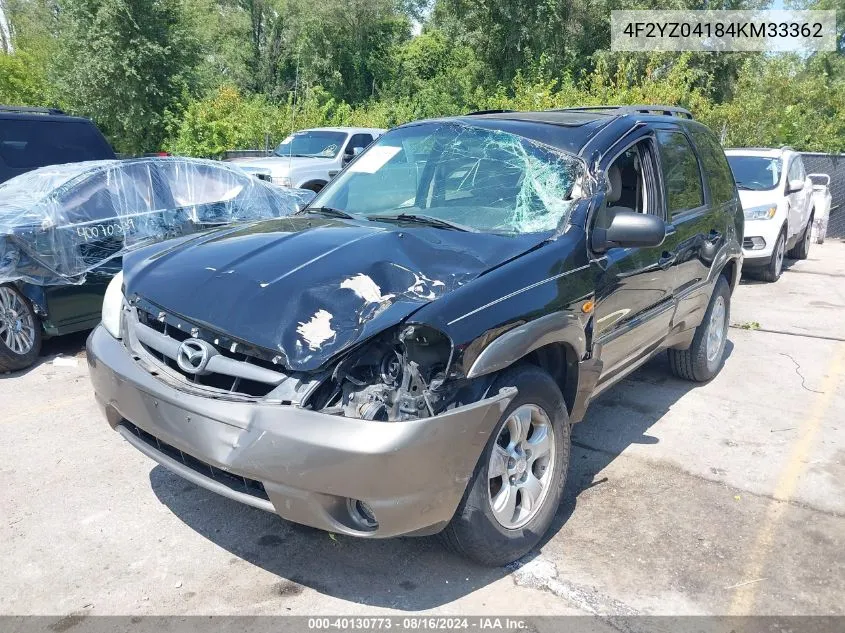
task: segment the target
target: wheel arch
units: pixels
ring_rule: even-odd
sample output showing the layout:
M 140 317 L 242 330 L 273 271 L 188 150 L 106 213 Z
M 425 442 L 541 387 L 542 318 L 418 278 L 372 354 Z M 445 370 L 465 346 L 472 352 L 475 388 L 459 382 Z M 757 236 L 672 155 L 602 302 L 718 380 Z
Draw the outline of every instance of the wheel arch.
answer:
M 741 273 L 741 267 L 738 258 L 730 258 L 725 263 L 720 270 L 717 276 L 724 276 L 728 283 L 732 294 L 736 290 Z
M 309 189 L 313 191 L 318 192 L 327 184 L 327 181 L 322 179 L 310 179 L 298 187 L 304 189 Z
M 474 360 L 467 373 L 469 379 L 499 372 L 520 363 L 528 363 L 545 370 L 554 378 L 561 390 L 570 414 L 575 403 L 578 386 L 579 365 L 586 352 L 586 336 L 579 320 L 574 314 L 566 312 L 555 312 L 510 330 L 489 343 Z

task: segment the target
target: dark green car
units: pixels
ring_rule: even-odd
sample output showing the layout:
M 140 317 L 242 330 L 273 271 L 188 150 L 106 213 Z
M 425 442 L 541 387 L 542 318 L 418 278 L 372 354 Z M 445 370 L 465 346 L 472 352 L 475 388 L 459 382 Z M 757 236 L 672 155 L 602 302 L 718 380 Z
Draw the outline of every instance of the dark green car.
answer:
M 90 329 L 99 322 L 103 296 L 112 277 L 121 270 L 122 255 L 130 249 L 167 239 L 183 237 L 224 224 L 280 217 L 298 210 L 312 198 L 314 192 L 278 187 L 253 177 L 231 164 L 187 158 L 168 157 L 97 161 L 48 166 L 20 175 L 0 185 L 0 371 L 20 370 L 32 364 L 38 356 L 42 338 Z
M 103 294 L 109 279 L 121 265 L 117 260 L 86 279 L 86 283 L 81 285 L 46 287 L 20 283 L 0 285 L 0 371 L 18 368 L 21 364 L 20 354 L 10 355 L 13 349 L 34 360 L 37 355 L 42 334 L 51 336 L 89 329 L 97 324 Z M 69 162 L 116 159 L 114 151 L 95 125 L 89 119 L 69 116 L 55 109 L 0 106 L 0 183 L 43 166 Z

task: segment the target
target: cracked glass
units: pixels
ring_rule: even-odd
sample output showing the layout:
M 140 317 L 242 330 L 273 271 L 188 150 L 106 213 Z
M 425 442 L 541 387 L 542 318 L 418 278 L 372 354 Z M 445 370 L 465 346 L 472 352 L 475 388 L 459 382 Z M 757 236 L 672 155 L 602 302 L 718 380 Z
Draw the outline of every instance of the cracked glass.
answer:
M 574 156 L 507 132 L 482 128 L 455 122 L 432 122 L 396 129 L 383 136 L 351 164 L 343 174 L 327 186 L 314 202 L 312 207 L 328 207 L 374 220 L 402 215 L 438 220 L 466 230 L 489 232 L 533 233 L 557 230 L 564 224 L 577 199 L 581 198 L 579 182 L 583 179 L 583 163 Z

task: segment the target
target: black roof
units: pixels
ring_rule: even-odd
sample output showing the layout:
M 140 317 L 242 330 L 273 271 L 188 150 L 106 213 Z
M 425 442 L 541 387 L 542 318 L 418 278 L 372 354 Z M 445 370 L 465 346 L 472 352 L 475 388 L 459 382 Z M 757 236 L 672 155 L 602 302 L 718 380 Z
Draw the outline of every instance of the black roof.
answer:
M 523 111 L 493 110 L 474 112 L 466 115 L 436 119 L 441 121 L 454 120 L 473 126 L 512 133 L 578 155 L 582 148 L 603 129 L 615 123 L 624 125 L 625 120 L 647 121 L 652 120 L 680 119 L 689 120 L 693 117 L 689 111 L 675 106 L 653 105 L 636 105 L 632 106 L 590 106 L 541 111 Z M 406 125 L 416 125 L 420 121 Z
M 91 123 L 90 119 L 66 114 L 65 112 L 57 108 L 46 108 L 4 105 L 0 105 L 0 119 L 35 120 L 69 121 Z

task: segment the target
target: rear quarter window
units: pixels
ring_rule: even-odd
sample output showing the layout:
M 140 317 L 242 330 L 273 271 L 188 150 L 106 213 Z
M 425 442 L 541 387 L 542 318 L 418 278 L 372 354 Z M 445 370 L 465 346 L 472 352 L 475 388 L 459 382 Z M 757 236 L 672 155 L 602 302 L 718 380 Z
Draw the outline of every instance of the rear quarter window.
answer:
M 735 188 L 733 175 L 724 153 L 714 136 L 709 130 L 695 127 L 689 130 L 698 149 L 699 156 L 703 164 L 705 175 L 709 184 L 711 195 L 715 204 L 724 204 L 734 199 Z

